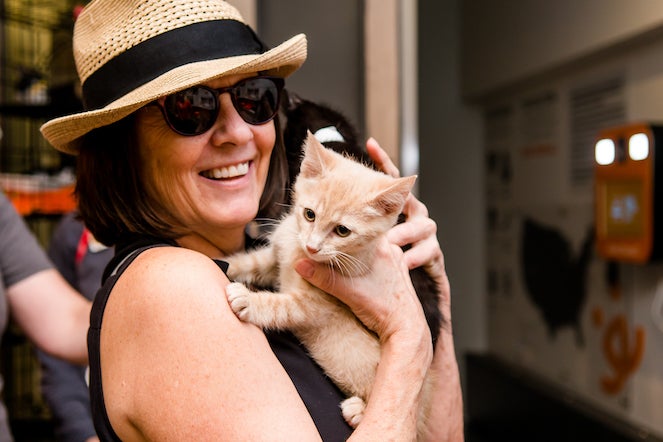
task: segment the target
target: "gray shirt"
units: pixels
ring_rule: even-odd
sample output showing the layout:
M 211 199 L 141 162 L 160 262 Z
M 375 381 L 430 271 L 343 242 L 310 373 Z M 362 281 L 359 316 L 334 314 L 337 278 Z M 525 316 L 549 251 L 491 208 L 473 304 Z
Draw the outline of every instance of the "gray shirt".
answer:
M 9 311 L 6 295 L 6 289 L 38 272 L 53 267 L 44 251 L 28 228 L 23 219 L 15 210 L 13 206 L 4 194 L 0 191 L 0 333 L 4 334 L 8 325 Z M 0 442 L 13 441 L 9 428 L 6 407 L 0 402 Z M 3 387 L 3 381 L 0 377 L 0 393 Z

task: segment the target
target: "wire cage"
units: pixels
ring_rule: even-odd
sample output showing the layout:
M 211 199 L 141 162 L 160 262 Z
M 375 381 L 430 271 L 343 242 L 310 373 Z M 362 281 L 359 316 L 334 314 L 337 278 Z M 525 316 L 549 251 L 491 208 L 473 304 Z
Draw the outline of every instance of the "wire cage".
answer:
M 71 47 L 71 35 L 73 27 L 73 12 L 76 6 L 73 1 L 41 0 L 0 0 L 0 93 L 0 186 L 14 203 L 21 214 L 60 214 L 75 208 L 71 193 L 73 186 L 73 159 L 51 148 L 39 131 L 40 126 L 52 117 L 80 109 L 80 101 L 76 96 L 76 77 Z
M 72 56 L 71 41 L 74 20 L 73 12 L 84 3 L 71 0 L 0 0 L 0 188 L 9 198 L 43 247 L 48 245 L 54 228 L 62 214 L 74 210 L 73 187 L 73 158 L 58 152 L 50 146 L 40 133 L 39 128 L 48 119 L 80 109 L 80 100 L 76 97 L 77 79 Z M 40 423 L 50 420 L 50 412 L 40 393 L 40 368 L 32 346 L 15 324 L 11 324 L 2 341 L 1 369 L 5 378 L 3 395 L 15 433 L 19 427 L 38 428 Z M 23 437 L 19 434 L 14 434 L 18 441 Z

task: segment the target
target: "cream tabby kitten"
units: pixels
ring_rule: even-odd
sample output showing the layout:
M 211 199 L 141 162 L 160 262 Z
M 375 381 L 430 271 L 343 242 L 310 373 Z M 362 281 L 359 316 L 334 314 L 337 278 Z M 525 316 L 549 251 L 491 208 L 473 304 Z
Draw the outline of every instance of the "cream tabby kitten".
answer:
M 328 264 L 346 276 L 358 276 L 369 272 L 376 241 L 395 224 L 416 177 L 395 178 L 368 168 L 361 164 L 323 147 L 309 132 L 305 145 L 301 171 L 295 183 L 292 209 L 271 235 L 270 246 L 228 257 L 228 276 L 233 281 L 226 289 L 230 306 L 240 319 L 267 329 L 289 330 L 294 333 L 325 372 L 349 398 L 341 403 L 342 415 L 353 428 L 360 422 L 371 390 L 380 356 L 380 346 L 377 336 L 366 328 L 346 306 L 335 298 L 306 282 L 293 268 L 296 261 L 304 257 Z M 279 291 L 251 291 L 242 283 L 274 287 Z

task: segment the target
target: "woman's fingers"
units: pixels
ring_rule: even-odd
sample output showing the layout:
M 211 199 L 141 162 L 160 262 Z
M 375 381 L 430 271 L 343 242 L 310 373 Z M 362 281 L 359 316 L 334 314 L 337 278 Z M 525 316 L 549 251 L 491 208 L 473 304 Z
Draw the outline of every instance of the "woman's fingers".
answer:
M 367 140 L 366 145 L 367 151 L 369 155 L 373 160 L 376 164 L 378 168 L 389 175 L 395 177 L 399 177 L 400 173 L 398 169 L 392 161 L 386 152 L 383 150 L 375 139 L 371 137 Z
M 316 263 L 310 260 L 301 260 L 296 263 L 295 269 L 305 279 L 322 290 L 334 296 L 349 307 L 360 320 L 369 328 L 373 330 L 383 339 L 388 337 L 406 322 L 415 320 L 421 308 L 410 279 L 408 269 L 403 260 L 403 252 L 384 238 L 377 247 L 368 273 L 357 276 L 347 276 L 331 269 L 329 265 Z
M 405 216 L 405 221 L 393 227 L 388 233 L 387 237 L 390 242 L 401 247 L 410 246 L 404 253 L 404 260 L 408 268 L 411 269 L 423 266 L 445 291 L 448 292 L 448 283 L 445 268 L 444 257 L 437 238 L 437 223 L 429 217 L 429 212 L 427 206 L 410 193 L 407 199 L 402 212 Z M 380 170 L 394 177 L 400 176 L 399 170 L 374 138 L 369 138 L 366 143 L 367 151 Z

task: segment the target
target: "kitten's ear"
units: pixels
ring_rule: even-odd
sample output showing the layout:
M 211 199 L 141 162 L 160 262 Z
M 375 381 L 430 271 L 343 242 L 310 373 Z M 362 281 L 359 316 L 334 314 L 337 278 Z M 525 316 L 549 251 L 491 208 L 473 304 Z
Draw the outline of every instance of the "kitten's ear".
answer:
M 307 132 L 307 137 L 303 146 L 303 159 L 301 165 L 300 177 L 310 178 L 322 175 L 327 168 L 327 158 L 330 154 L 326 149 L 315 137 L 308 129 Z
M 375 208 L 386 215 L 397 213 L 401 212 L 407 198 L 418 176 L 414 175 L 407 177 L 399 178 L 395 179 L 393 183 L 385 189 L 379 192 L 378 194 L 371 203 Z

